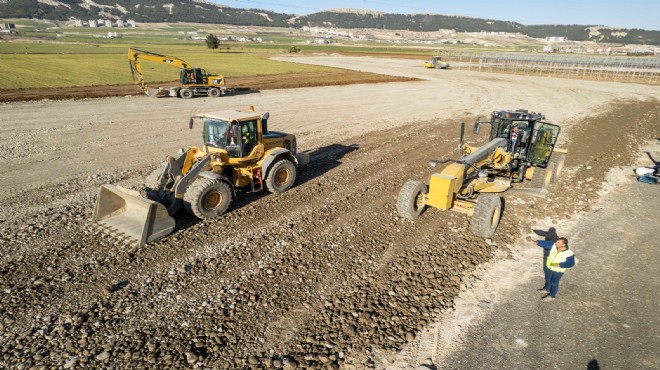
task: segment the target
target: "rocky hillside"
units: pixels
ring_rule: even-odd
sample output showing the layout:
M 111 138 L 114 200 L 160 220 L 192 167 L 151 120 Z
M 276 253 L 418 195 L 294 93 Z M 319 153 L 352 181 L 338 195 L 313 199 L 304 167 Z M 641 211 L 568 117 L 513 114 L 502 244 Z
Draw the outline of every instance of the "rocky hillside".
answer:
M 284 27 L 289 26 L 288 21 L 293 15 L 284 14 L 263 10 L 230 8 L 200 0 L 174 0 L 168 1 L 146 0 L 5 0 L 0 0 L 0 16 L 7 18 L 32 18 L 56 20 L 67 20 L 71 18 L 90 19 L 130 19 L 140 22 L 189 22 Z
M 441 29 L 451 29 L 461 32 L 518 32 L 532 37 L 541 38 L 548 36 L 564 36 L 573 41 L 592 41 L 616 43 L 660 45 L 660 31 L 650 31 L 638 29 L 621 29 L 592 25 L 524 25 L 516 22 L 434 14 L 390 14 L 365 10 L 337 9 L 298 16 L 257 9 L 242 9 L 232 8 L 200 0 L 171 0 L 167 1 L 143 0 L 0 0 L 0 15 L 5 18 L 32 18 L 56 20 L 67 20 L 71 18 L 90 19 L 102 18 L 109 19 L 132 19 L 139 22 L 189 22 L 284 27 L 299 27 L 306 26 L 348 28 L 369 28 L 431 32 Z

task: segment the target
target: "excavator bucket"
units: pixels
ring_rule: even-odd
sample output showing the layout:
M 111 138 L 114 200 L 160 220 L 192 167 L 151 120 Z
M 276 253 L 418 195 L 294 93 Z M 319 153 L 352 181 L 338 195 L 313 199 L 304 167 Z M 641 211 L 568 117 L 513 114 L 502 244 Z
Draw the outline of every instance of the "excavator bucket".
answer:
M 102 226 L 111 232 L 136 240 L 141 245 L 158 240 L 170 234 L 175 229 L 175 220 L 169 215 L 165 206 L 157 202 L 141 197 L 138 192 L 113 185 L 107 184 L 101 186 L 92 221 Z

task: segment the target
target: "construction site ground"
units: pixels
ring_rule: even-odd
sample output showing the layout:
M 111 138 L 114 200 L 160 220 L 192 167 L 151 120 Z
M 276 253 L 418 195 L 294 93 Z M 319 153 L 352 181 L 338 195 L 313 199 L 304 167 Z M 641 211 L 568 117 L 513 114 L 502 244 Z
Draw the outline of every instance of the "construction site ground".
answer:
M 525 352 L 544 368 L 562 368 L 583 362 L 557 362 L 545 344 L 572 327 L 587 310 L 615 329 L 630 332 L 621 342 L 651 341 L 636 348 L 639 354 L 609 365 L 613 368 L 657 367 L 657 331 L 622 317 L 627 300 L 634 299 L 642 320 L 657 309 L 657 284 L 641 284 L 628 296 L 621 291 L 654 270 L 654 265 L 634 264 L 634 256 L 619 259 L 624 249 L 647 263 L 658 239 L 625 230 L 658 218 L 657 187 L 627 181 L 646 146 L 660 139 L 660 86 L 423 69 L 418 61 L 363 57 L 318 56 L 294 60 L 413 79 L 417 81 L 272 90 L 216 98 L 168 99 L 133 96 L 77 100 L 47 100 L 0 104 L 0 204 L 0 368 L 346 368 L 465 368 L 529 368 Z M 241 196 L 220 219 L 201 221 L 179 213 L 174 234 L 144 247 L 108 237 L 90 222 L 99 185 L 111 182 L 139 190 L 143 178 L 179 148 L 201 143 L 201 132 L 187 128 L 189 114 L 224 109 L 245 109 L 249 106 L 271 114 L 269 129 L 296 133 L 300 149 L 311 154 L 312 163 L 301 167 L 295 188 L 283 194 Z M 430 209 L 414 222 L 398 218 L 394 205 L 399 188 L 408 179 L 423 179 L 431 174 L 426 161 L 457 156 L 459 124 L 502 108 L 524 108 L 545 113 L 549 121 L 562 125 L 562 146 L 569 150 L 563 177 L 544 194 L 517 190 L 504 193 L 506 207 L 499 230 L 490 240 L 471 236 L 465 215 Z M 543 305 L 531 288 L 539 284 L 540 254 L 529 242 L 534 230 L 551 228 L 575 240 L 575 250 L 582 262 L 565 276 L 559 300 Z M 592 341 L 595 348 L 617 348 L 609 336 L 593 331 L 580 338 L 575 332 L 563 337 L 577 348 L 576 340 Z M 620 281 L 617 289 L 605 289 L 600 281 L 582 282 L 611 270 L 618 269 L 605 279 Z M 522 320 L 492 329 L 480 321 Z M 477 351 L 504 353 L 500 359 L 478 358 Z M 643 213 L 627 209 L 641 202 L 652 206 Z M 486 135 L 469 135 L 468 143 L 482 144 Z M 536 316 L 541 327 L 518 328 Z M 611 224 L 617 239 L 598 234 Z M 567 316 L 571 319 L 557 328 L 551 319 Z M 631 204 L 615 200 L 637 196 Z M 514 315 L 525 307 L 529 316 Z M 609 239 L 614 245 L 592 244 Z M 632 249 L 643 241 L 649 247 Z

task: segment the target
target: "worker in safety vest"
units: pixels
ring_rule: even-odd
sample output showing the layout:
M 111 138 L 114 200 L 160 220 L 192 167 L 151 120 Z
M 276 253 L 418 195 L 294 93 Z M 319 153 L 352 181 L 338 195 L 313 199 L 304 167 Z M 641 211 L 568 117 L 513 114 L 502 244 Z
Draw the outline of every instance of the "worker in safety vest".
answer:
M 575 259 L 574 254 L 568 247 L 568 240 L 564 237 L 560 237 L 555 242 L 549 241 L 537 241 L 536 243 L 540 248 L 549 249 L 549 253 L 545 261 L 545 286 L 537 291 L 549 293 L 543 297 L 543 301 L 551 301 L 555 299 L 559 288 L 559 282 L 567 268 L 572 268 L 575 264 Z

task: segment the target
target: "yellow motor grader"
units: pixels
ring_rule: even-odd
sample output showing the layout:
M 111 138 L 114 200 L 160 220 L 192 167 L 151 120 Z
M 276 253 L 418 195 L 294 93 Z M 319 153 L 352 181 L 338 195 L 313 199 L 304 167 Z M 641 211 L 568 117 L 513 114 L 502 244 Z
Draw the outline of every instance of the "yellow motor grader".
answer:
M 298 164 L 306 164 L 309 160 L 309 155 L 297 153 L 296 137 L 291 134 L 267 130 L 268 113 L 258 114 L 252 110 L 247 112 L 229 110 L 201 114 L 191 117 L 189 124 L 191 130 L 196 122 L 202 123 L 204 145 L 183 150 L 176 156 L 168 156 L 164 167 L 155 171 L 146 180 L 147 198 L 142 197 L 139 192 L 109 184 L 101 186 L 92 221 L 115 233 L 137 241 L 142 245 L 169 235 L 175 229 L 175 220 L 171 217 L 182 208 L 198 218 L 207 219 L 222 215 L 228 208 L 234 196 L 241 192 L 258 192 L 265 189 L 273 193 L 285 192 L 294 185 Z
M 464 144 L 464 123 L 461 124 L 461 129 L 458 160 L 433 160 L 428 163 L 432 167 L 442 167 L 441 171 L 431 175 L 428 184 L 420 181 L 410 180 L 403 185 L 398 196 L 397 209 L 400 216 L 409 219 L 415 219 L 428 207 L 457 211 L 471 216 L 471 230 L 476 236 L 489 237 L 494 234 L 499 224 L 503 208 L 503 200 L 498 194 L 511 188 L 513 183 L 529 181 L 532 188 L 539 188 L 543 189 L 558 178 L 562 170 L 567 151 L 555 147 L 560 131 L 560 127 L 543 121 L 546 117 L 539 113 L 531 113 L 526 110 L 505 110 L 492 112 L 489 122 L 476 120 L 473 131 L 477 135 L 482 125 L 487 124 L 491 125 L 490 142 L 480 147 L 474 147 Z

